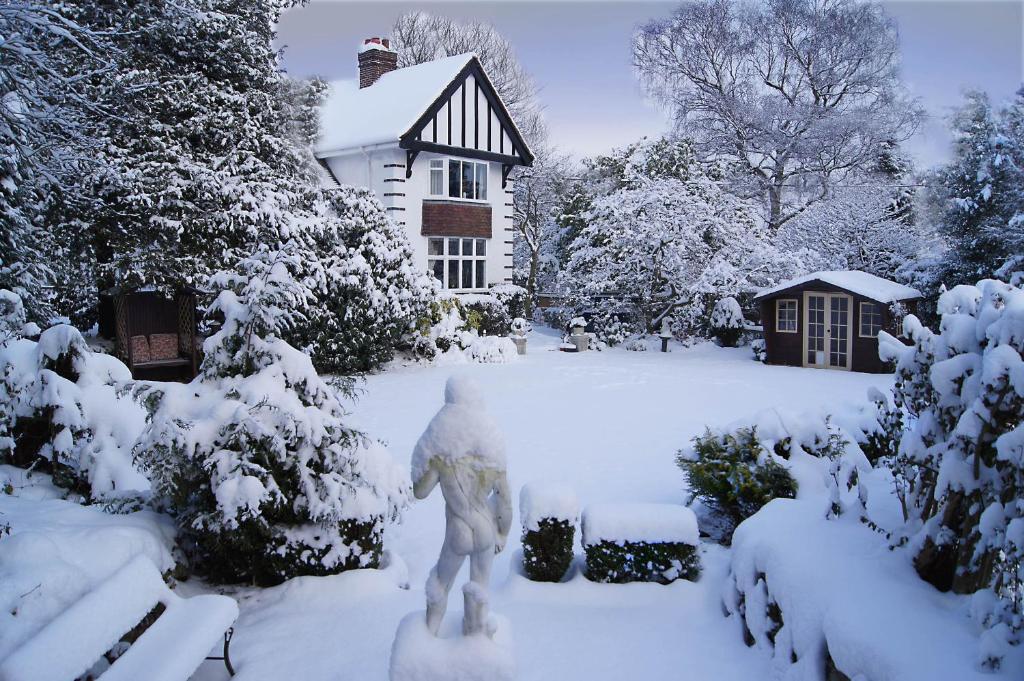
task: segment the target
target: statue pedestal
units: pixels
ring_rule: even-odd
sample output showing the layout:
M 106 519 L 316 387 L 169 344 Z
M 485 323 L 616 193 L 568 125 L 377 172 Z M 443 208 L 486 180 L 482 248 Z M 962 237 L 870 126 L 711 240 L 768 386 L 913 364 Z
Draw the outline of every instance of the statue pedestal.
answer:
M 427 628 L 425 614 L 422 610 L 406 615 L 399 625 L 392 648 L 389 673 L 389 681 L 511 681 L 514 677 L 514 664 L 510 624 L 504 617 L 492 614 L 488 618 L 488 632 L 463 636 L 461 632 L 461 618 L 449 616 L 438 637 L 433 636 Z

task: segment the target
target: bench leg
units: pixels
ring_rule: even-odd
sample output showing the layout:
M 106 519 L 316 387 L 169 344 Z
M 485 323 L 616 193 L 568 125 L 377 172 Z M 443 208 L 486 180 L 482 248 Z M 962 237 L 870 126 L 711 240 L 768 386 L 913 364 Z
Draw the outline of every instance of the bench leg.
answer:
M 235 671 L 230 660 L 229 651 L 230 642 L 233 636 L 233 627 L 229 627 L 225 633 L 224 636 L 223 656 L 210 656 L 204 659 L 211 660 L 223 660 L 230 677 L 235 676 Z

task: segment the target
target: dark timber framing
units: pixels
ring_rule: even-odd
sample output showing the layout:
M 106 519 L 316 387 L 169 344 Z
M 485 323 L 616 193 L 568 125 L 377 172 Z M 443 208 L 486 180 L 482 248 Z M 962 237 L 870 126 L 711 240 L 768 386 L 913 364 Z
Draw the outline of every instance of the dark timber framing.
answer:
M 478 60 L 473 57 L 416 122 L 400 137 L 399 146 L 407 151 L 407 176 L 411 173 L 412 163 L 419 152 L 429 152 L 501 163 L 503 167 L 503 187 L 507 182 L 508 174 L 515 165 L 531 166 L 533 161 L 533 156 L 525 142 L 519 134 L 510 116 L 498 97 L 491 82 L 483 70 Z M 496 154 L 491 148 L 491 116 L 488 115 L 488 142 L 486 150 L 466 147 L 466 78 L 470 75 L 474 76 L 477 92 L 482 92 L 488 104 L 488 113 L 493 114 L 499 121 L 499 150 Z M 436 118 L 447 104 L 448 145 L 424 141 L 420 136 L 427 125 L 436 126 Z M 452 137 L 452 119 L 450 102 L 457 90 L 461 90 L 462 124 L 461 136 L 462 146 L 456 146 Z M 475 116 L 474 146 L 479 147 L 479 118 Z M 505 135 L 510 139 L 511 154 L 505 153 Z M 479 96 L 476 96 L 473 108 L 475 113 L 479 114 Z

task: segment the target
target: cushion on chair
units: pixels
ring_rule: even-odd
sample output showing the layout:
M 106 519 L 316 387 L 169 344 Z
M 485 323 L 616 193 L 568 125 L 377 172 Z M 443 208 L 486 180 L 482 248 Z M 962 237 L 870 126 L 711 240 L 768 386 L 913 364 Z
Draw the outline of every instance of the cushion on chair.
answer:
M 150 335 L 149 340 L 151 355 L 154 361 L 159 360 L 176 359 L 180 356 L 178 348 L 179 343 L 177 334 L 172 334 L 162 333 Z
M 150 362 L 152 358 L 149 343 L 146 336 L 142 335 L 132 336 L 130 340 L 131 350 L 131 359 L 134 364 Z

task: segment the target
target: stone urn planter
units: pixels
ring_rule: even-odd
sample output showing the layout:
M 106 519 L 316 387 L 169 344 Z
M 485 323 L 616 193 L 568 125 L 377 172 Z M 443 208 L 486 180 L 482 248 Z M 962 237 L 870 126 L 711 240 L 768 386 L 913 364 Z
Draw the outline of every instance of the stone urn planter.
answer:
M 527 341 L 526 334 L 529 329 L 529 325 L 525 319 L 516 317 L 511 324 L 511 332 L 510 336 L 516 347 L 518 355 L 526 355 L 526 345 Z
M 516 347 L 518 355 L 526 355 L 527 338 L 524 336 L 520 336 L 512 335 L 511 338 Z
M 573 333 L 570 337 L 570 341 L 576 348 L 577 352 L 583 352 L 589 349 L 590 339 L 589 335 L 582 333 Z

